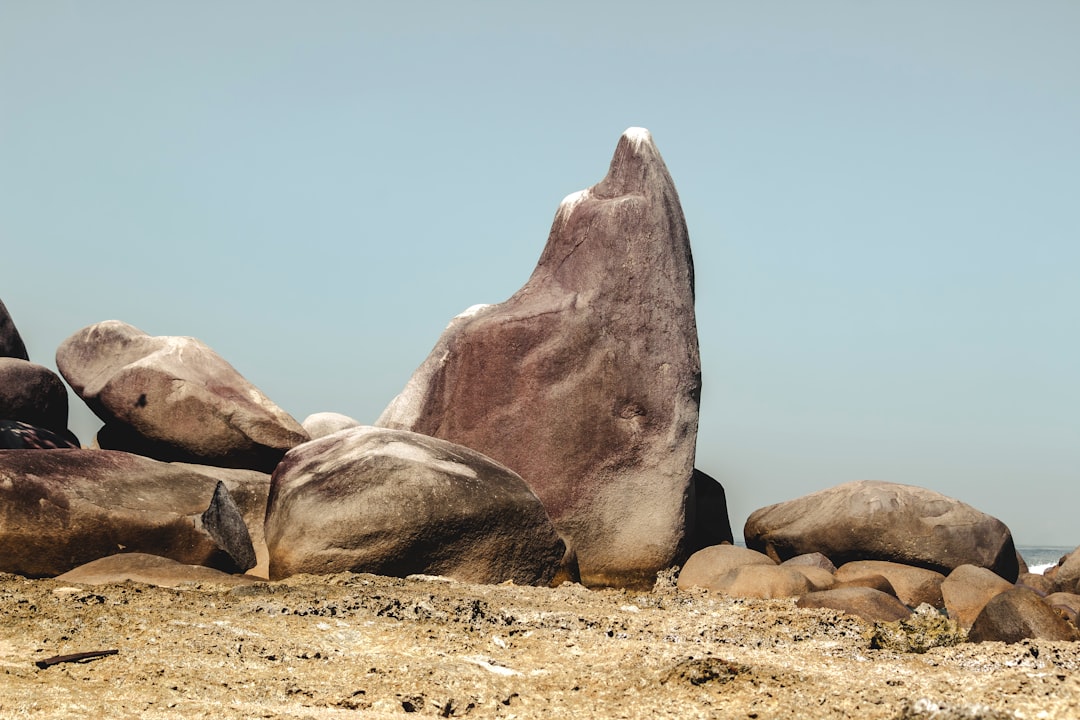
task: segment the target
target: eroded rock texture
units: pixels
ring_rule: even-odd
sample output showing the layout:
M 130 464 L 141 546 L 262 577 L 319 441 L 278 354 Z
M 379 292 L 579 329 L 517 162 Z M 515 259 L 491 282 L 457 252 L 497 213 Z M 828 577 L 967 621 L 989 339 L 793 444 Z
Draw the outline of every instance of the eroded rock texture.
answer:
M 546 247 L 529 281 L 508 300 L 498 305 L 474 307 L 453 320 L 430 355 L 376 424 L 443 438 L 479 451 L 518 472 L 543 502 L 557 528 L 577 554 L 582 580 L 586 585 L 651 586 L 657 571 L 678 562 L 687 550 L 687 508 L 695 450 L 700 389 L 700 367 L 694 310 L 693 267 L 687 230 L 674 184 L 647 130 L 630 129 L 621 137 L 606 177 L 599 184 L 567 197 L 558 209 Z

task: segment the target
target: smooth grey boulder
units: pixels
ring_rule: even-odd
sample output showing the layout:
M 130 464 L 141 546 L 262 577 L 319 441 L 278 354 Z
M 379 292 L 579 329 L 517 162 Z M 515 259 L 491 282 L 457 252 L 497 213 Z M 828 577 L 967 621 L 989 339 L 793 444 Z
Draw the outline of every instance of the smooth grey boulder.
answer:
M 747 546 L 765 553 L 781 561 L 802 553 L 821 552 L 839 567 L 852 560 L 882 560 L 922 567 L 946 574 L 960 565 L 969 564 L 987 568 L 1011 582 L 1017 579 L 1019 568 L 1011 532 L 1002 522 L 959 501 L 921 487 L 876 481 L 855 481 L 754 511 L 746 521 L 744 535 Z
M 141 552 L 167 557 L 186 564 L 207 565 L 230 573 L 250 569 L 251 543 L 242 536 L 231 541 L 206 526 L 221 518 L 235 529 L 237 508 L 224 505 L 218 480 L 208 475 L 128 453 L 100 450 L 63 449 L 44 452 L 0 451 L 0 570 L 33 577 L 55 576 L 93 560 L 121 552 Z
M 517 293 L 497 306 L 475 306 L 452 320 L 429 356 L 375 424 L 435 436 L 477 450 L 519 473 L 543 502 L 558 530 L 576 552 L 584 585 L 652 588 L 657 572 L 680 563 L 688 553 L 688 503 L 695 451 L 701 379 L 694 305 L 694 274 L 688 234 L 675 186 L 648 131 L 633 127 L 620 137 L 607 176 L 597 185 L 567 197 L 558 208 L 545 248 L 531 277 Z
M 342 430 L 360 426 L 361 422 L 343 414 L 332 412 L 321 412 L 309 415 L 301 424 L 312 440 L 318 439 Z
M 836 570 L 835 575 L 837 582 L 848 583 L 861 578 L 879 576 L 884 577 L 895 591 L 897 597 L 908 606 L 915 607 L 925 603 L 935 608 L 944 608 L 941 586 L 946 577 L 941 573 L 923 568 L 893 562 L 872 560 L 847 562 Z
M 891 622 L 904 619 L 912 615 L 912 611 L 894 596 L 869 587 L 845 587 L 804 594 L 795 602 L 798 608 L 826 608 L 857 616 L 871 622 Z
M 198 584 L 206 584 L 230 586 L 247 585 L 259 582 L 259 579 L 244 575 L 229 574 L 206 566 L 184 564 L 164 557 L 142 553 L 120 553 L 89 562 L 60 575 L 55 578 L 61 581 L 86 585 L 118 584 L 128 582 L 136 582 L 163 587 L 174 587 Z
M 962 565 L 952 571 L 941 585 L 941 591 L 949 617 L 955 620 L 960 627 L 968 630 L 987 603 L 998 594 L 1011 590 L 1015 586 L 989 570 L 969 565 Z
M 4 303 L 0 299 L 0 357 L 6 357 L 30 360 L 24 343 Z
M 1070 641 L 1080 640 L 1080 633 L 1031 589 L 1017 586 L 992 598 L 981 611 L 970 628 L 968 640 L 975 643 L 993 641 L 1013 643 L 1026 639 L 1036 639 Z
M 0 356 L 0 419 L 15 420 L 58 433 L 66 431 L 68 419 L 68 399 L 67 390 L 60 378 L 46 367 L 24 360 Z
M 440 575 L 478 583 L 550 584 L 567 551 L 538 498 L 516 473 L 470 449 L 417 433 L 364 426 L 345 430 L 299 446 L 287 454 L 272 476 L 265 531 L 270 557 L 270 579 L 277 579 L 300 573 L 321 574 L 349 571 L 404 577 L 413 574 Z
M 64 378 L 105 424 L 97 436 L 101 448 L 123 450 L 165 461 L 176 461 L 250 469 L 271 472 L 287 450 L 309 439 L 303 428 L 205 344 L 190 337 L 153 337 L 128 324 L 113 319 L 84 328 L 65 340 L 57 350 L 57 365 Z

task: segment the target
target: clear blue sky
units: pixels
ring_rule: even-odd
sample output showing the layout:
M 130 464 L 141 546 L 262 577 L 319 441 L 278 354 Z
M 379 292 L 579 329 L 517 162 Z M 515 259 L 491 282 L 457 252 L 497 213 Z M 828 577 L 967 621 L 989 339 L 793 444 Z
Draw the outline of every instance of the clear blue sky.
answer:
M 636 124 L 650 129 L 679 188 L 695 254 L 704 381 L 697 465 L 725 483 L 737 535 L 751 510 L 856 478 L 920 484 L 963 500 L 1006 521 L 1020 544 L 1080 544 L 1080 57 L 1080 2 L 959 2 L 523 3 L 489 2 L 11 2 L 0 2 L 0 293 L 36 361 L 51 366 L 56 345 L 85 325 L 115 317 L 155 334 L 202 338 L 294 417 L 334 410 L 370 423 L 408 379 L 452 315 L 475 303 L 503 301 L 523 283 L 536 263 L 560 199 L 601 179 L 621 131 Z M 97 426 L 76 400 L 72 427 L 88 442 Z

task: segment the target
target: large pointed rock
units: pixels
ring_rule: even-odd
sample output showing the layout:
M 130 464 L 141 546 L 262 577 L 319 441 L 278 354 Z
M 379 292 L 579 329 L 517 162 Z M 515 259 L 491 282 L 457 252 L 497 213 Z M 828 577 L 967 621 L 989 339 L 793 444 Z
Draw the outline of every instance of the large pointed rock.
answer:
M 417 433 L 362 426 L 341 431 L 290 450 L 273 475 L 265 527 L 270 556 L 270 578 L 277 579 L 300 573 L 323 574 L 347 571 L 402 576 L 413 574 L 443 575 L 470 582 L 545 585 L 552 581 L 567 550 L 537 497 L 515 472 L 470 449 Z
M 693 268 L 686 226 L 673 182 L 647 130 L 630 129 L 620 139 L 607 175 L 599 184 L 565 198 L 558 210 L 546 246 L 530 279 L 514 296 L 497 306 L 476 306 L 453 320 L 430 355 L 376 423 L 382 426 L 417 431 L 476 449 L 519 473 L 544 503 L 558 529 L 576 551 L 584 584 L 652 587 L 656 572 L 678 562 L 686 549 L 687 507 L 695 452 L 700 388 L 700 368 L 694 309 Z
M 100 450 L 64 449 L 45 452 L 0 450 L 0 570 L 34 577 L 57 575 L 91 561 L 121 552 L 140 552 L 167 557 L 182 563 L 203 565 L 230 572 L 245 571 L 255 564 L 254 553 L 241 516 L 259 508 L 238 507 L 265 497 L 257 488 L 245 488 L 232 478 L 221 480 L 186 467 L 163 463 L 128 453 Z M 235 499 L 225 490 L 231 486 L 238 491 Z
M 853 560 L 882 560 L 921 567 L 947 574 L 960 565 L 969 564 L 989 569 L 1012 583 L 1020 571 L 1011 532 L 1002 522 L 960 501 L 921 487 L 876 481 L 855 481 L 757 510 L 745 522 L 744 535 L 747 546 L 781 560 L 808 552 L 821 552 L 838 566 Z
M 242 468 L 270 472 L 287 450 L 309 439 L 300 424 L 271 401 L 210 348 L 192 337 L 153 337 L 128 324 L 113 319 L 84 328 L 65 340 L 57 350 L 57 368 L 76 392 L 106 424 L 97 437 L 101 448 L 123 450 L 162 460 Z
M 29 359 L 25 345 L 4 303 L 0 299 L 0 357 L 9 357 L 24 360 Z

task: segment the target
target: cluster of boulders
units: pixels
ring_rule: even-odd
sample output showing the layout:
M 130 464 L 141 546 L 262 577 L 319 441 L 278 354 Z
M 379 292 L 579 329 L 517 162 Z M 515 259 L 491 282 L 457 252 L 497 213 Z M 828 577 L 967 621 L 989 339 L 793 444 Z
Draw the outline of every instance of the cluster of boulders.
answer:
M 647 130 L 630 129 L 621 137 L 605 179 L 561 202 L 539 263 L 522 289 L 500 305 L 475 306 L 453 319 L 422 366 L 372 426 L 336 413 L 317 413 L 299 424 L 204 343 L 189 337 L 156 337 L 115 319 L 80 329 L 58 347 L 55 364 L 65 381 L 104 423 L 88 449 L 67 429 L 67 390 L 56 373 L 33 363 L 5 307 L 0 303 L 0 571 L 67 578 L 205 579 L 218 570 L 231 582 L 347 571 L 398 575 L 440 575 L 481 583 L 549 584 L 576 579 L 589 586 L 650 588 L 659 572 L 685 562 L 678 585 L 754 597 L 798 596 L 803 606 L 836 608 L 877 620 L 906 618 L 920 604 L 944 609 L 976 637 L 1074 635 L 1080 558 L 1065 562 L 1045 587 L 1023 573 L 1007 527 L 962 503 L 922 489 L 883 483 L 853 483 L 758 511 L 746 522 L 746 549 L 733 547 L 723 487 L 694 466 L 701 377 L 694 309 L 694 274 L 687 229 L 673 182 Z
M 895 622 L 907 619 L 920 607 L 934 608 L 947 616 L 972 641 L 998 640 L 1012 642 L 1026 638 L 1080 640 L 1077 624 L 1080 606 L 1080 547 L 1047 575 L 1030 574 L 1014 547 L 1009 529 L 999 521 L 959 501 L 920 487 L 860 480 L 758 510 L 748 518 L 744 531 L 747 548 L 719 545 L 702 549 L 689 558 L 677 580 L 680 588 L 703 588 L 735 596 L 763 598 L 796 597 L 799 607 L 835 609 L 875 622 Z

